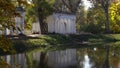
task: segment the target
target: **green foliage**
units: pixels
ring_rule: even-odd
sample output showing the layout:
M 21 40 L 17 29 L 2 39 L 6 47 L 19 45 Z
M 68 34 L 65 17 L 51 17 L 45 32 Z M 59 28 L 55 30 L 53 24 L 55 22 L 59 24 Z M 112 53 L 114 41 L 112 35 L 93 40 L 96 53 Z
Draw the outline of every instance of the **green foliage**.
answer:
M 76 19 L 77 17 L 76 24 L 77 22 L 76 26 L 77 32 L 80 32 L 84 30 L 85 18 L 86 13 L 85 13 L 83 4 L 80 8 L 79 14 L 77 14 Z
M 105 22 L 105 15 L 103 10 L 99 7 L 97 8 L 93 8 L 89 9 L 88 13 L 87 14 L 87 18 L 85 20 L 83 27 L 82 26 L 83 31 L 87 32 L 96 33 L 103 33 L 103 32 L 105 28 L 104 24 Z
M 54 9 L 55 12 L 61 12 L 70 13 L 74 13 L 74 14 L 78 11 L 80 7 L 80 3 L 83 1 L 79 0 L 55 0 Z
M 98 45 L 103 46 L 103 44 L 108 44 L 109 42 L 109 45 L 112 41 L 112 43 L 115 42 L 120 41 L 120 34 L 85 34 L 73 35 L 69 35 L 65 36 L 67 35 L 53 34 L 50 34 L 46 35 L 42 35 L 39 37 L 29 38 L 16 40 L 12 41 L 14 42 L 14 48 L 18 54 L 19 53 L 24 52 L 32 50 L 36 48 L 41 48 L 37 50 L 43 51 L 48 50 L 50 50 L 48 49 L 53 50 L 54 50 L 64 47 L 68 47 L 66 48 L 71 47 L 76 47 L 78 45 L 78 47 L 80 47 L 79 45 L 83 45 L 82 47 L 84 47 L 84 44 L 87 45 L 93 45 L 91 46 Z M 49 48 L 54 48 L 52 49 Z
M 13 19 L 17 16 L 20 16 L 18 12 L 17 14 L 15 10 L 16 8 L 16 4 L 19 4 L 19 6 L 22 5 L 26 5 L 24 4 L 28 5 L 27 4 L 26 0 L 14 0 L 16 1 L 10 0 L 0 0 L 0 25 L 2 25 L 2 29 L 1 30 L 5 29 L 3 28 L 8 28 L 8 30 L 11 26 L 14 27 L 15 27 L 15 19 Z
M 4 52 L 9 52 L 13 53 L 14 51 L 12 43 L 10 40 L 11 39 L 6 38 L 2 36 L 0 36 L 0 50 L 2 50 Z
M 32 5 L 27 8 L 26 19 L 26 25 L 27 23 L 26 27 L 27 29 L 31 29 L 32 27 L 32 23 L 39 22 L 41 31 L 41 34 L 47 33 L 47 24 L 45 20 L 47 16 L 50 16 L 48 15 L 52 14 L 53 10 L 53 6 L 54 0 L 31 0 L 34 2 L 31 4 Z
M 111 22 L 110 27 L 112 32 L 115 33 L 120 33 L 120 2 L 116 3 L 112 3 L 109 9 L 110 10 L 109 15 L 110 13 L 110 20 Z
M 13 3 L 11 1 L 7 0 L 0 0 L 0 25 L 2 25 L 4 27 L 8 27 L 9 29 L 10 25 L 13 25 L 11 24 L 15 21 L 10 19 L 14 18 L 15 14 L 16 16 L 15 11 L 15 7 Z
M 69 37 L 62 35 L 57 34 L 55 35 L 46 35 L 39 37 L 41 39 L 32 39 L 34 40 L 31 39 L 27 41 L 29 43 L 27 44 L 34 45 L 57 45 L 62 44 L 69 43 L 70 39 Z
M 106 27 L 105 22 L 106 24 L 106 20 L 104 19 L 106 19 L 104 11 L 101 6 L 102 5 L 99 5 L 95 4 L 98 6 L 93 7 L 87 11 L 88 13 L 87 12 L 87 17 L 84 15 L 85 17 L 84 18 L 80 18 L 80 26 L 78 26 L 79 24 L 76 26 L 78 27 L 82 30 L 80 31 L 84 31 L 94 33 L 104 33 L 104 31 Z M 109 18 L 110 22 L 110 31 L 113 33 L 120 33 L 120 2 L 116 2 L 118 3 L 112 3 L 109 8 L 109 14 L 110 20 Z M 84 14 L 86 13 L 83 13 L 83 15 Z M 80 15 L 83 16 L 82 14 Z
M 0 56 L 0 68 L 11 68 L 11 67 L 8 63 L 3 60 L 2 59 Z
M 87 25 L 85 25 L 85 32 L 88 32 L 96 34 L 97 33 L 101 33 L 102 31 L 102 29 L 100 25 L 98 24 L 90 23 Z
M 37 12 L 43 14 L 44 18 L 46 18 L 46 16 L 50 15 L 53 12 L 53 7 L 52 7 L 54 3 L 54 0 L 42 0 L 41 2 L 40 0 L 36 0 L 36 2 L 34 3 L 34 6 L 35 6 L 36 10 L 38 10 Z M 39 9 L 41 9 L 39 10 Z M 39 11 L 39 12 L 38 11 Z
M 36 15 L 37 16 L 35 9 L 36 10 L 34 6 L 33 5 L 32 3 L 31 5 L 27 7 L 26 12 L 26 17 L 25 15 L 26 23 L 25 28 L 28 29 L 32 29 L 32 23 L 35 22 L 36 22 L 36 17 L 37 19 Z

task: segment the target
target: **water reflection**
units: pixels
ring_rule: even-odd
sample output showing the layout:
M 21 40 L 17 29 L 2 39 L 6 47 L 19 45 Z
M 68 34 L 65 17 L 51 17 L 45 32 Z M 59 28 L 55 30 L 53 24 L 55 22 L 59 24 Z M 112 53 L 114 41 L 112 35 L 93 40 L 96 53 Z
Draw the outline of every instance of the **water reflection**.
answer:
M 85 54 L 83 64 L 83 68 L 92 68 L 92 63 L 91 65 L 90 60 L 87 54 L 86 56 Z
M 13 55 L 1 56 L 0 64 L 0 68 L 120 68 L 120 48 L 116 47 L 118 48 L 114 47 L 107 46 L 105 47 L 100 47 L 102 48 L 97 47 L 93 47 L 79 48 L 70 48 L 63 50 L 59 50 L 46 52 L 42 51 L 43 52 L 39 51 L 35 52 L 34 51 L 20 54 Z M 7 63 L 5 64 L 10 66 L 8 67 L 3 67 L 3 63 Z
M 26 62 L 26 58 L 25 54 L 16 54 L 18 55 L 13 55 L 1 56 L 1 59 L 10 65 L 10 68 L 26 68 L 27 67 Z M 2 63 L 1 62 L 1 64 L 2 64 Z M 0 66 L 0 68 L 1 68 L 1 67 Z
M 57 51 L 49 52 L 48 55 L 48 64 L 50 67 L 57 68 L 76 68 L 77 64 L 77 60 L 76 56 L 77 58 L 76 53 L 76 49 L 66 49 L 68 50 Z

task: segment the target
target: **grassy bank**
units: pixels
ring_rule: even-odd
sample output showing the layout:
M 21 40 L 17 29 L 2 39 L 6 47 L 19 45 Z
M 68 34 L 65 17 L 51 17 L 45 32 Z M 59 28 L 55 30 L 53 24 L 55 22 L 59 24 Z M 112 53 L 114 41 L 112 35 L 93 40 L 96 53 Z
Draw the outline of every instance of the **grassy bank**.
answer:
M 30 49 L 39 48 L 37 47 L 42 48 L 43 48 L 55 46 L 64 45 L 72 43 L 72 39 L 68 36 L 57 34 L 54 35 L 51 34 L 47 35 L 42 35 L 38 37 L 32 38 L 33 37 L 22 39 L 13 40 L 14 48 L 17 52 L 22 52 Z
M 104 44 L 114 42 L 120 41 L 120 34 L 103 34 L 99 35 L 93 34 L 87 34 L 73 35 L 69 35 L 53 34 L 49 34 L 47 35 L 42 35 L 38 37 L 29 37 L 25 36 L 17 38 L 18 39 L 14 38 L 12 39 L 13 47 L 14 48 L 16 52 L 23 52 L 28 51 L 35 48 L 40 48 L 55 47 L 65 47 L 63 46 L 67 47 L 72 46 L 73 48 L 73 46 L 75 47 L 85 45 L 83 46 L 88 45 L 89 45 L 93 46 L 91 45 Z
M 91 34 L 87 34 L 73 35 L 67 35 L 53 34 L 50 34 L 46 35 L 41 35 L 40 37 L 32 38 L 24 39 L 18 40 L 20 39 L 16 40 L 13 40 L 14 46 L 16 50 L 22 51 L 27 49 L 27 48 L 42 47 L 40 48 L 51 47 L 58 46 L 62 46 L 69 45 L 67 46 L 79 45 L 90 44 L 88 45 L 97 44 L 101 44 L 115 42 L 120 41 L 120 34 L 103 34 L 99 35 Z

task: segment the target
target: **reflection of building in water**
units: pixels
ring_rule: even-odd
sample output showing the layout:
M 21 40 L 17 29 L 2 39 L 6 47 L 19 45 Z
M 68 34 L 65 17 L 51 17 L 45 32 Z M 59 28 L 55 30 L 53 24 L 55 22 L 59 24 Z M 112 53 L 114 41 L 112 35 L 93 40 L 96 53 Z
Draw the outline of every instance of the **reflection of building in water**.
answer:
M 59 51 L 49 52 L 48 55 L 48 65 L 53 68 L 76 68 L 77 64 L 76 53 L 76 49 L 66 49 L 68 50 Z
M 45 58 L 42 60 L 47 62 L 44 64 L 48 66 L 48 67 L 57 68 L 76 68 L 77 66 L 76 49 L 66 49 L 68 50 L 56 51 L 52 51 L 47 53 Z M 28 59 L 28 55 L 26 54 L 20 54 L 12 55 L 2 56 L 2 59 L 6 62 L 11 65 L 12 68 L 16 68 L 16 66 L 19 68 L 29 68 L 31 65 L 31 68 L 33 67 L 36 68 L 40 68 L 38 67 L 42 65 L 40 65 L 41 59 L 40 60 L 41 56 L 41 52 L 36 52 L 32 54 L 31 55 Z M 31 60 L 30 58 L 31 56 Z
M 2 58 L 6 63 L 10 64 L 11 68 L 43 68 L 43 67 L 39 67 L 41 66 L 40 62 L 43 61 L 44 61 L 46 62 L 42 65 L 44 65 L 44 68 L 107 68 L 109 67 L 103 67 L 104 62 L 106 58 L 106 54 L 104 49 L 97 49 L 97 51 L 94 51 L 92 47 L 92 49 L 85 49 L 83 48 L 79 49 L 71 49 L 52 51 L 46 53 L 45 51 L 44 57 L 45 58 L 41 59 L 42 52 L 36 52 L 35 50 L 34 54 L 32 50 L 32 52 L 25 53 L 23 54 L 9 55 L 5 56 L 1 56 L 1 60 Z M 110 65 L 109 68 L 116 68 L 120 68 L 120 55 L 116 53 L 115 55 L 111 55 L 112 52 L 110 52 L 109 59 L 110 59 L 109 64 Z M 0 63 L 0 68 L 2 68 L 1 65 Z M 118 52 L 119 54 L 119 49 Z M 3 68 L 5 68 L 4 66 Z
M 10 64 L 11 68 L 17 68 L 15 67 L 22 68 L 27 68 L 26 61 L 26 59 L 25 54 L 19 54 L 15 55 L 12 55 L 2 56 L 2 58 L 6 63 Z
M 34 67 L 34 68 L 38 67 L 40 62 L 40 57 L 41 53 L 39 52 L 35 52 L 33 55 L 33 61 L 34 65 L 33 63 Z

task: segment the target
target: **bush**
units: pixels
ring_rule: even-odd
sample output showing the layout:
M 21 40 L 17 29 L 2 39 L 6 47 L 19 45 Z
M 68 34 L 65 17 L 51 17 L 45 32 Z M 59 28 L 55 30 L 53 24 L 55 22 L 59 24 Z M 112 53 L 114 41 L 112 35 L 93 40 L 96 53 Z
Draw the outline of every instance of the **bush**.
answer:
M 0 51 L 7 52 L 13 52 L 14 50 L 12 46 L 12 43 L 10 39 L 3 37 L 5 36 L 0 36 Z
M 87 25 L 83 28 L 85 28 L 84 30 L 85 32 L 96 33 L 94 34 L 98 33 L 102 33 L 103 32 L 103 28 L 98 24 L 91 23 Z

